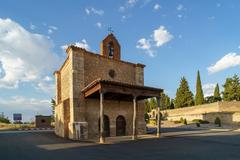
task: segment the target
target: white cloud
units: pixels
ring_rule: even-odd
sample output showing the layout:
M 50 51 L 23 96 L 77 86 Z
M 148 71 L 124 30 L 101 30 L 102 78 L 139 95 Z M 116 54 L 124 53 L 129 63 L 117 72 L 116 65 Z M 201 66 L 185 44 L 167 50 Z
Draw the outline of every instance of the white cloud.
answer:
M 136 4 L 138 0 L 127 0 L 124 5 L 120 6 L 118 10 L 121 12 L 123 12 L 129 8 L 134 7 Z
M 144 39 L 146 38 L 141 38 L 137 43 L 137 47 L 136 45 L 137 48 L 146 49 L 150 49 L 151 47 L 149 40 Z
M 90 50 L 90 47 L 85 39 L 81 39 L 83 40 L 80 42 L 76 42 L 73 44 L 69 44 L 72 45 L 73 45 L 77 47 L 83 48 L 87 50 Z M 60 47 L 64 50 L 66 50 L 69 45 L 65 44 L 67 45 L 63 45 Z
M 45 81 L 52 81 L 54 79 L 52 77 L 46 76 L 42 79 Z
M 105 11 L 96 9 L 93 7 L 88 7 L 90 8 L 85 8 L 85 11 L 87 15 L 95 14 L 96 15 L 102 16 L 104 13 L 104 12 Z
M 208 72 L 210 73 L 214 73 L 225 70 L 226 69 L 233 67 L 238 66 L 240 65 L 240 55 L 237 55 L 237 53 L 233 53 L 233 52 L 227 54 L 219 60 L 214 64 L 207 68 Z
M 184 7 L 182 4 L 178 4 L 176 8 L 178 12 L 179 11 L 181 11 L 185 8 Z
M 160 47 L 171 40 L 172 38 L 173 40 L 173 35 L 172 35 L 166 30 L 164 26 L 160 26 L 159 28 L 153 31 L 153 35 L 151 35 L 149 39 L 143 38 L 139 39 L 137 43 L 136 48 L 140 49 L 145 50 L 145 51 L 149 56 L 153 57 L 155 56 L 154 54 L 155 52 L 153 47 Z M 151 44 L 154 43 L 156 44 Z
M 3 113 L 8 116 L 10 118 L 12 118 L 12 114 L 15 113 L 22 113 L 23 119 L 23 121 L 28 121 L 32 119 L 35 115 L 39 114 L 46 115 L 50 115 L 51 113 L 50 100 L 42 99 L 31 98 L 20 96 L 11 96 L 13 97 L 5 98 L 0 98 L 0 110 L 5 112 Z
M 83 38 L 81 42 L 76 42 L 74 45 L 78 47 L 83 48 L 87 50 L 91 49 L 90 48 L 86 40 L 84 39 Z
M 54 95 L 55 87 L 54 83 L 49 83 L 51 82 L 45 80 L 43 81 L 38 82 L 35 88 L 37 90 L 45 93 L 51 96 L 53 96 Z
M 55 26 L 48 26 L 48 34 L 51 34 L 55 31 L 59 29 Z
M 47 38 L 46 36 L 32 33 L 26 30 L 20 25 L 10 19 L 0 19 L 0 57 L 1 69 L 4 74 L 0 78 L 0 88 L 18 88 L 20 82 L 37 82 L 41 81 L 44 76 L 51 74 L 57 68 L 58 68 L 61 60 L 57 55 L 53 53 L 52 48 L 53 50 L 53 45 L 52 41 Z
M 143 38 L 139 39 L 137 43 L 136 48 L 145 50 L 146 52 L 146 54 L 147 52 L 149 56 L 154 57 L 153 51 L 152 51 L 151 47 L 150 40 L 144 39 L 146 38 Z
M 120 12 L 124 12 L 125 11 L 125 7 L 124 6 L 120 6 L 119 9 Z
M 124 15 L 121 17 L 121 21 L 124 22 L 129 18 L 132 16 L 130 15 Z
M 59 29 L 55 26 L 49 26 L 50 29 L 54 30 L 58 30 Z
M 164 26 L 160 26 L 158 29 L 154 30 L 153 36 L 155 43 L 156 41 L 156 46 L 159 47 L 170 41 L 172 38 L 173 40 L 173 35 L 172 35 L 166 30 Z
M 87 8 L 85 8 L 85 11 L 87 15 L 90 15 L 90 10 Z
M 53 32 L 53 30 L 52 29 L 48 29 L 48 34 L 52 34 Z
M 128 0 L 127 2 L 130 6 L 134 6 L 137 2 L 137 0 Z
M 96 25 L 98 28 L 102 28 L 102 23 L 101 22 L 97 22 Z
M 162 7 L 158 4 L 155 4 L 154 6 L 154 10 L 158 10 Z
M 202 86 L 203 92 L 205 97 L 209 96 L 213 96 L 214 91 L 216 84 L 212 83 L 207 83 L 209 84 L 205 84 Z
M 35 30 L 37 27 L 31 23 L 30 25 L 30 29 L 33 30 Z
M 182 14 L 178 14 L 177 17 L 181 19 L 183 16 Z

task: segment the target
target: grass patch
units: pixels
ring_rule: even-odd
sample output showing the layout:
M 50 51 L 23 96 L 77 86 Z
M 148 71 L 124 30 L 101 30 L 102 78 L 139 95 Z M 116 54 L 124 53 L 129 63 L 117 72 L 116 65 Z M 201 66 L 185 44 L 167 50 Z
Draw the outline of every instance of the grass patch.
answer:
M 200 119 L 195 119 L 193 120 L 192 121 L 192 122 L 202 124 L 209 124 L 209 121 Z
M 33 124 L 10 124 L 0 123 L 0 131 L 8 130 L 12 130 L 25 129 L 33 128 L 36 126 Z

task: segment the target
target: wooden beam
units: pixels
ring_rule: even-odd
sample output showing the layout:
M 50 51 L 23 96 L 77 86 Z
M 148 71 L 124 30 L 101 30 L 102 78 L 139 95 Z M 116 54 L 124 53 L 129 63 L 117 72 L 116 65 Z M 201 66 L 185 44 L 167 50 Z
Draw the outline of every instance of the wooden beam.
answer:
M 137 98 L 135 95 L 133 98 L 133 131 L 132 140 L 136 140 L 137 139 L 136 128 L 136 112 L 137 102 Z
M 101 87 L 100 84 L 97 84 L 97 85 L 93 87 L 85 92 L 84 91 L 84 96 L 85 98 L 91 95 L 100 90 Z
M 160 97 L 157 97 L 157 137 L 160 137 L 161 121 L 160 110 Z
M 105 84 L 102 84 L 101 87 L 102 90 L 104 90 L 104 92 L 121 93 L 119 94 L 134 95 L 142 96 L 151 97 L 157 97 L 161 94 L 160 93 L 159 91 L 146 90 L 148 89 L 145 90 L 136 88 L 132 88 L 117 86 Z
M 103 143 L 101 144 L 105 143 L 104 130 L 104 110 L 103 106 L 104 100 L 104 93 L 100 92 L 100 143 Z

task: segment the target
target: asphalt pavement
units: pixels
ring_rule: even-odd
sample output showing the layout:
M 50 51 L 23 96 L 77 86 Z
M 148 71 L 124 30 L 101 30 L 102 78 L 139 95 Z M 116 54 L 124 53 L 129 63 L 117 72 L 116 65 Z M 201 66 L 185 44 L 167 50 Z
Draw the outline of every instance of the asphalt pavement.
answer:
M 161 139 L 147 139 L 135 141 L 120 142 L 118 143 L 101 145 L 91 142 L 78 142 L 65 139 L 58 137 L 51 131 L 40 131 L 30 132 L 26 131 L 18 132 L 10 132 L 0 133 L 0 160 L 75 160 L 131 160 L 156 160 L 160 159 L 167 160 L 216 160 L 240 160 L 240 132 L 230 131 L 220 131 L 216 130 L 212 131 L 206 130 L 195 130 L 185 131 L 175 129 L 168 133 L 166 128 L 163 133 Z

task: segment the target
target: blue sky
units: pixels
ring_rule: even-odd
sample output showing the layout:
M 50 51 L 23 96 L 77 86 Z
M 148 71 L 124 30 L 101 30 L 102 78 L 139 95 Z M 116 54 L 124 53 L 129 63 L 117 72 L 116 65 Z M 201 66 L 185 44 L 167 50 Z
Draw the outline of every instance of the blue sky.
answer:
M 51 114 L 49 101 L 54 95 L 54 78 L 52 74 L 62 63 L 66 56 L 63 49 L 67 44 L 73 44 L 98 53 L 100 41 L 108 34 L 108 27 L 112 27 L 114 33 L 121 45 L 122 59 L 127 61 L 146 64 L 145 73 L 145 85 L 163 88 L 170 97 L 174 98 L 181 77 L 186 76 L 191 89 L 195 93 L 196 73 L 200 70 L 203 88 L 205 95 L 210 95 L 216 83 L 223 84 L 226 78 L 235 74 L 239 74 L 240 56 L 240 2 L 236 0 L 223 1 L 219 0 L 204 1 L 176 0 L 167 1 L 161 0 L 157 1 L 151 0 L 96 1 L 54 0 L 50 1 L 44 0 L 34 2 L 29 0 L 21 1 L 8 0 L 1 2 L 0 9 L 0 111 L 11 118 L 13 113 L 23 113 L 24 120 L 32 120 L 35 114 Z

